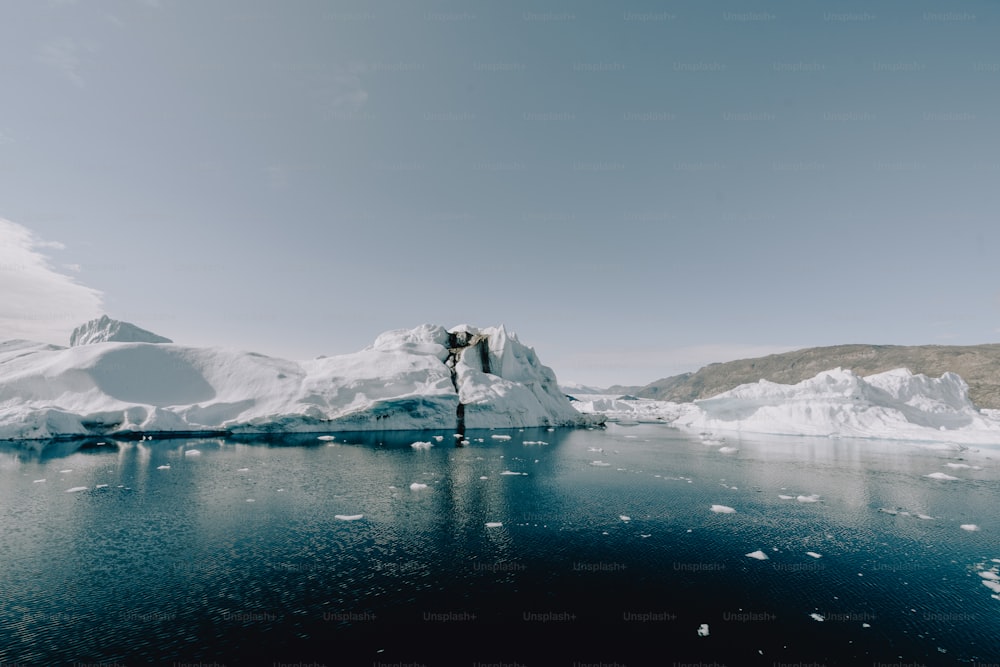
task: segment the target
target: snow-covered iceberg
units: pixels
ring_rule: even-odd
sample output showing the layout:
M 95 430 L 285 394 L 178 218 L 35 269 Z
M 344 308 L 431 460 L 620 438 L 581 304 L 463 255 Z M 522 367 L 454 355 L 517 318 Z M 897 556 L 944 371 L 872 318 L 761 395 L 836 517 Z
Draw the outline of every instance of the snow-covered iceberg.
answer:
M 852 372 L 838 368 L 793 385 L 788 385 L 762 380 L 687 405 L 673 425 L 700 430 L 725 430 L 767 434 L 856 437 L 924 441 L 939 441 L 969 444 L 1000 444 L 1000 422 L 979 411 L 968 398 L 968 386 L 958 374 L 947 373 L 936 379 L 901 369 L 860 377 Z
M 553 371 L 540 363 L 534 352 L 501 326 L 481 329 L 464 326 L 449 331 L 440 326 L 427 325 L 384 333 L 369 347 L 352 354 L 296 362 L 228 348 L 198 348 L 163 342 L 105 342 L 111 330 L 133 332 L 110 321 L 74 331 L 75 346 L 68 348 L 19 340 L 0 343 L 0 440 L 44 439 L 61 436 L 206 432 L 250 433 L 425 429 L 492 428 L 578 425 L 595 421 L 575 410 L 559 389 Z
M 111 319 L 106 314 L 100 318 L 91 320 L 75 328 L 70 337 L 70 347 L 103 342 L 136 342 L 159 343 L 172 343 L 172 340 L 136 326 L 127 322 Z

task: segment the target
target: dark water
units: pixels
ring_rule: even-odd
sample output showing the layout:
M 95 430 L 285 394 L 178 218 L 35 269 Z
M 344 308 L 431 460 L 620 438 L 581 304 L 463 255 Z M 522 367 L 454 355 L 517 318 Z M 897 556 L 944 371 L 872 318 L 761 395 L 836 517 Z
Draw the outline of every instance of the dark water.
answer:
M 643 425 L 602 430 L 512 431 L 507 442 L 477 432 L 470 447 L 456 448 L 451 433 L 427 451 L 408 446 L 435 434 L 338 435 L 332 447 L 312 436 L 267 442 L 165 440 L 78 449 L 78 443 L 55 446 L 42 455 L 9 445 L 0 452 L 0 665 L 280 664 L 371 665 L 779 665 L 1000 664 L 1000 603 L 978 572 L 1000 568 L 1000 450 L 935 451 L 886 442 L 782 438 L 726 442 L 740 451 L 729 453 L 663 426 Z M 711 512 L 715 504 L 733 507 L 734 513 Z M 941 471 L 959 480 L 926 478 Z M 982 468 L 947 468 L 949 461 Z M 746 557 L 761 549 L 768 560 Z

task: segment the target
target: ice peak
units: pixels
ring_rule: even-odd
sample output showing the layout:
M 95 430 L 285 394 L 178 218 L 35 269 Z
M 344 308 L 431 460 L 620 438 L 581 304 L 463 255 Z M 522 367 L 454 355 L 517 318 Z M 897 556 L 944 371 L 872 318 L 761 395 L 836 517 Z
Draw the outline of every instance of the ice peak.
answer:
M 75 328 L 70 336 L 70 346 L 74 347 L 96 343 L 107 342 L 135 342 L 158 343 L 172 343 L 172 340 L 148 331 L 130 323 L 109 318 L 106 314 L 97 319 L 91 320 Z

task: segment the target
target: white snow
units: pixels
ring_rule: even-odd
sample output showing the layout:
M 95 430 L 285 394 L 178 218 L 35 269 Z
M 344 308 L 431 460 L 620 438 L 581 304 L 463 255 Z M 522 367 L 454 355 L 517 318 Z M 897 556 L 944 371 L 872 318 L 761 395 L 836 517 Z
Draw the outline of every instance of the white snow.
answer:
M 745 554 L 745 556 L 756 559 L 761 560 L 766 560 L 770 558 L 761 550 L 758 550 L 753 552 Z
M 712 512 L 719 513 L 734 513 L 737 511 L 733 508 L 728 506 L 717 504 L 713 504 L 710 509 Z
M 968 397 L 968 386 L 957 374 L 947 373 L 936 379 L 902 369 L 861 377 L 848 370 L 838 369 L 821 372 L 816 376 L 794 385 L 787 385 L 762 380 L 756 383 L 743 385 L 713 397 L 682 406 L 674 425 L 701 432 L 718 430 L 768 434 L 857 437 L 971 444 L 1000 444 L 1000 421 L 977 410 Z
M 70 347 L 106 342 L 133 342 L 158 343 L 172 343 L 173 341 L 127 322 L 111 319 L 106 314 L 100 318 L 91 320 L 75 328 L 70 337 Z
M 335 519 L 343 521 L 356 521 L 362 519 L 364 515 L 362 514 L 350 515 L 346 515 L 336 514 Z

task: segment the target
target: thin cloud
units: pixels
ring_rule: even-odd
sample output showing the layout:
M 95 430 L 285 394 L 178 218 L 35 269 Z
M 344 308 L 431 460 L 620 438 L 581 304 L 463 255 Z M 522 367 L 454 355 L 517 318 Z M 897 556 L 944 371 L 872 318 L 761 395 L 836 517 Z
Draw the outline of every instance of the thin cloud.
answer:
M 80 72 L 81 64 L 80 52 L 84 49 L 80 44 L 71 39 L 59 39 L 47 42 L 41 45 L 37 57 L 38 61 L 45 65 L 54 69 L 78 87 L 85 87 L 85 81 Z
M 0 325 L 0 340 L 22 338 L 65 345 L 73 328 L 79 324 L 100 315 L 102 311 L 102 292 L 79 284 L 71 277 L 55 270 L 40 249 L 58 247 L 63 244 L 41 241 L 28 228 L 0 217 Z

